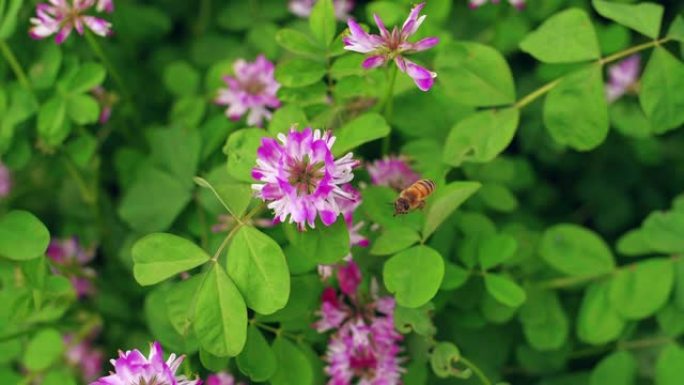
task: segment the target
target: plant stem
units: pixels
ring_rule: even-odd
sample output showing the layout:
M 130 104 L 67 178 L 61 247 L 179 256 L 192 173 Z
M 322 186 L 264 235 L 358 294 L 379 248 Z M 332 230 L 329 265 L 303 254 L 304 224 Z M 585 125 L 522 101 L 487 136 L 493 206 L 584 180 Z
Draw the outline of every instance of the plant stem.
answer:
M 240 223 L 234 227 L 224 239 L 219 247 L 211 259 L 212 261 L 216 262 L 221 253 L 228 243 L 239 229 L 244 225 Z
M 383 107 L 383 113 L 386 120 L 389 123 L 392 115 L 394 98 L 393 96 L 397 73 L 397 67 L 391 63 L 389 65 L 387 93 L 386 93 L 384 102 Z M 382 155 L 389 155 L 391 137 L 391 133 L 383 138 L 382 145 Z
M 77 168 L 73 163 L 68 157 L 65 153 L 61 158 L 64 164 L 67 171 L 75 181 L 83 199 L 86 203 L 94 205 L 96 204 L 95 194 L 91 192 L 83 178 Z
M 30 83 L 21 65 L 18 61 L 16 57 L 11 49 L 4 40 L 0 40 L 0 50 L 10 66 L 20 84 L 26 89 L 30 91 L 31 87 Z
M 460 357 L 459 361 L 463 362 L 464 365 L 473 371 L 473 372 L 478 378 L 483 385 L 492 385 L 492 383 L 486 376 L 478 366 L 476 365 L 471 361 L 464 357 Z
M 658 46 L 671 40 L 670 38 L 663 38 L 631 47 L 598 60 L 595 62 L 602 66 L 608 63 L 613 62 L 630 55 L 655 46 Z M 561 82 L 562 77 L 545 84 L 524 97 L 514 104 L 514 107 L 519 109 L 524 107 L 531 103 L 548 92 Z
M 211 0 L 201 0 L 200 5 L 199 13 L 195 31 L 196 35 L 203 35 L 207 27 L 208 22 L 211 16 Z

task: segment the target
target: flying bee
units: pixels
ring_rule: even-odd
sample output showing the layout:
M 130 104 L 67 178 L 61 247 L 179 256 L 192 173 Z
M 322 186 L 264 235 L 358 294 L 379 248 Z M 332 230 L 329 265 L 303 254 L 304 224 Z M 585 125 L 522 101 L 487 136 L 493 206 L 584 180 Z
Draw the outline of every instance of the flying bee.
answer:
M 394 215 L 405 214 L 417 208 L 422 209 L 425 205 L 425 199 L 429 197 L 434 191 L 436 187 L 435 183 L 431 180 L 427 179 L 421 179 L 400 192 L 399 196 L 394 203 Z

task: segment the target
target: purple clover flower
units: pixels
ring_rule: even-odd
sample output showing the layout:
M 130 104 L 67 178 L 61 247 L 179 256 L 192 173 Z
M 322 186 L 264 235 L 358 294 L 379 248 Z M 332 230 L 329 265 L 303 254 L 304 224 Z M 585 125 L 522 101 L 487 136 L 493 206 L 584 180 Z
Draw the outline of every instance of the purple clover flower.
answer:
M 234 378 L 231 374 L 224 372 L 220 372 L 218 373 L 212 374 L 208 376 L 205 385 L 245 385 L 241 382 L 236 383 Z
M 525 8 L 526 6 L 526 0 L 508 0 L 509 4 L 516 8 L 516 9 L 521 10 Z M 489 2 L 490 0 L 474 0 L 469 0 L 469 6 L 471 9 L 475 9 L 480 7 Z M 491 0 L 492 4 L 497 4 L 501 1 L 499 0 Z
M 378 15 L 374 15 L 375 22 L 381 35 L 369 34 L 364 31 L 357 22 L 350 18 L 347 23 L 351 34 L 344 38 L 345 49 L 370 55 L 363 63 L 363 67 L 367 69 L 375 68 L 393 60 L 399 69 L 412 78 L 419 89 L 423 91 L 429 90 L 433 85 L 437 74 L 405 58 L 404 54 L 423 51 L 434 47 L 440 40 L 436 37 L 428 37 L 411 44 L 408 40 L 419 28 L 426 16 L 419 14 L 426 3 L 420 3 L 413 8 L 400 30 L 397 26 L 390 33 Z
M 302 18 L 306 18 L 310 16 L 313 7 L 317 0 L 290 0 L 288 4 L 289 10 L 295 15 Z M 338 20 L 344 21 L 348 19 L 350 14 L 354 7 L 354 0 L 333 0 L 333 4 L 335 15 Z
M 201 385 L 202 381 L 198 379 L 191 380 L 182 375 L 176 375 L 176 371 L 184 359 L 184 355 L 177 358 L 175 354 L 171 354 L 168 360 L 164 361 L 164 356 L 162 348 L 158 342 L 151 344 L 149 357 L 146 358 L 139 350 L 128 351 L 124 352 L 119 351 L 119 358 L 110 360 L 115 370 L 109 375 L 101 378 L 90 385 L 149 385 L 153 384 L 157 385 Z
M 111 116 L 112 111 L 114 104 L 118 103 L 118 98 L 115 93 L 106 91 L 103 86 L 97 86 L 91 90 L 91 94 L 95 97 L 101 109 L 100 114 L 98 121 L 100 124 L 104 124 L 108 122 Z
M 12 186 L 11 174 L 8 168 L 0 161 L 0 198 L 6 197 L 10 194 Z
M 96 276 L 95 271 L 91 268 L 85 266 L 94 258 L 95 253 L 95 249 L 86 249 L 81 246 L 76 237 L 73 237 L 62 240 L 52 240 L 48 246 L 46 253 L 48 257 L 52 260 L 55 266 L 54 273 L 65 272 L 80 299 L 95 293 L 95 288 L 92 281 Z
M 276 94 L 281 85 L 274 79 L 274 65 L 262 55 L 259 55 L 254 62 L 249 63 L 242 59 L 237 60 L 234 64 L 234 76 L 225 76 L 224 80 L 229 88 L 220 89 L 215 102 L 220 105 L 227 105 L 226 115 L 232 120 L 238 120 L 249 110 L 247 123 L 252 126 L 261 126 L 263 118 L 270 120 L 271 114 L 269 108 L 274 109 L 281 106 Z
M 39 3 L 36 7 L 36 16 L 30 20 L 33 25 L 29 31 L 29 35 L 35 39 L 42 39 L 55 34 L 55 42 L 60 45 L 65 41 L 74 29 L 81 35 L 83 35 L 86 27 L 98 36 L 108 36 L 111 32 L 111 24 L 105 20 L 94 16 L 87 15 L 87 11 L 95 5 L 95 0 L 48 0 L 50 3 Z M 98 0 L 96 10 L 109 12 L 113 11 L 113 0 Z
M 399 191 L 401 191 L 420 179 L 420 175 L 415 172 L 409 165 L 405 157 L 397 156 L 390 156 L 377 160 L 371 164 L 367 165 L 367 170 L 374 185 L 387 186 Z
M 65 334 L 62 339 L 67 348 L 65 353 L 67 362 L 80 370 L 82 377 L 88 383 L 96 380 L 102 371 L 102 365 L 104 360 L 104 356 L 102 351 L 93 347 L 91 341 L 87 338 L 79 340 L 74 334 Z
M 609 79 L 606 85 L 606 97 L 609 103 L 611 103 L 615 101 L 637 86 L 640 69 L 640 55 L 632 55 L 626 59 L 608 68 Z
M 330 133 L 306 128 L 302 131 L 291 129 L 288 135 L 280 133 L 277 138 L 263 138 L 260 146 L 257 151 L 257 165 L 252 171 L 253 178 L 260 182 L 252 185 L 255 195 L 264 201 L 268 201 L 268 207 L 274 211 L 276 221 L 285 222 L 289 216 L 289 222 L 297 224 L 300 230 L 304 230 L 307 224 L 314 229 L 317 215 L 325 226 L 333 224 L 341 213 L 340 204 L 347 200 L 353 200 L 353 196 L 341 187 L 353 179 L 352 169 L 358 164 L 352 157 L 353 153 L 348 153 L 340 159 L 334 160 L 331 150 L 336 138 Z
M 329 287 L 323 291 L 321 309 L 317 314 L 321 317 L 313 326 L 320 332 L 335 330 L 329 340 L 327 351 L 324 359 L 327 363 L 325 370 L 330 377 L 327 385 L 349 385 L 353 384 L 364 385 L 397 385 L 401 383 L 401 375 L 404 370 L 401 366 L 402 359 L 398 356 L 402 349 L 398 343 L 404 338 L 395 330 L 393 317 L 395 305 L 393 298 L 373 296 L 373 302 L 361 304 L 355 299 L 360 279 L 360 271 L 358 275 L 354 274 L 339 278 L 347 281 L 349 285 L 348 289 L 354 288 L 352 295 L 347 294 L 346 296 L 355 306 L 350 306 L 345 303 L 345 295 L 339 296 L 333 288 Z M 348 267 L 354 269 L 352 261 Z M 341 282 L 341 288 L 345 285 Z

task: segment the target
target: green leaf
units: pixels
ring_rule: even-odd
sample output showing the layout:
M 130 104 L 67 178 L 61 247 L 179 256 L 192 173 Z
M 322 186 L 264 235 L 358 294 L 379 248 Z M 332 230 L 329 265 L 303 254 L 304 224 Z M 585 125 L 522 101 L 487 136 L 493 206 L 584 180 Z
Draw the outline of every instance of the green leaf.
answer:
M 428 203 L 426 209 L 426 217 L 422 232 L 423 239 L 426 240 L 454 211 L 474 193 L 481 187 L 480 183 L 476 182 L 453 182 L 443 187 L 437 186 L 436 190 L 432 197 L 428 199 Z
M 577 321 L 577 335 L 580 341 L 595 345 L 601 345 L 614 340 L 619 337 L 625 325 L 625 321 L 620 315 L 608 299 L 609 286 L 609 282 L 597 282 L 589 286 L 586 291 L 579 310 Z
M 675 344 L 668 344 L 661 352 L 657 360 L 655 367 L 655 385 L 679 385 L 681 382 L 681 378 L 682 370 L 684 370 L 684 349 Z
M 280 30 L 276 33 L 275 38 L 278 44 L 289 51 L 296 54 L 307 56 L 314 58 L 321 56 L 324 52 L 318 44 L 312 40 L 310 36 L 298 30 L 287 28 L 285 28 Z
M 547 229 L 543 235 L 540 246 L 540 253 L 543 259 L 556 270 L 571 276 L 596 275 L 612 272 L 615 266 L 613 256 L 609 248 L 599 235 L 588 229 L 572 224 L 559 224 Z
M 62 63 L 62 53 L 60 47 L 54 44 L 50 44 L 44 46 L 38 59 L 29 68 L 28 73 L 32 86 L 37 89 L 46 89 L 51 87 L 54 83 Z
M 68 98 L 66 107 L 68 115 L 74 122 L 74 123 L 82 125 L 94 123 L 98 121 L 100 113 L 100 107 L 97 101 L 91 96 L 84 94 L 76 94 Z
M 189 130 L 179 126 L 172 126 L 168 128 L 161 128 L 147 131 L 146 135 L 152 151 L 151 156 L 151 160 L 159 169 L 167 171 L 172 175 L 176 176 L 177 181 L 189 187 L 192 185 L 192 178 L 196 174 L 200 159 L 201 145 L 201 141 L 200 134 L 195 130 Z
M 454 290 L 464 285 L 467 281 L 470 276 L 470 272 L 455 264 L 447 261 L 445 265 L 445 272 L 443 280 L 439 290 Z
M 0 15 L 0 40 L 5 40 L 12 36 L 15 30 L 17 21 L 19 19 L 17 16 L 20 10 L 24 0 L 10 0 L 9 5 L 4 4 L 5 2 L 3 0 L 3 9 L 5 6 L 8 8 L 0 10 L 5 14 Z
M 67 91 L 73 94 L 86 92 L 101 84 L 105 80 L 106 72 L 102 65 L 92 62 L 88 62 L 79 67 L 75 74 L 70 78 L 68 83 L 66 86 Z
M 562 63 L 586 61 L 600 58 L 600 50 L 596 33 L 589 17 L 585 11 L 577 8 L 572 8 L 554 15 L 547 19 L 539 28 L 527 35 L 520 44 L 520 48 L 542 62 L 551 63 Z
M 158 283 L 177 274 L 194 268 L 209 261 L 210 257 L 205 251 L 187 239 L 172 234 L 162 233 L 154 233 L 146 236 L 136 242 L 131 251 L 134 263 L 134 275 L 139 284 L 146 286 Z
M 277 368 L 275 374 L 271 377 L 270 382 L 273 385 L 313 385 L 313 370 L 309 361 L 304 353 L 294 344 L 287 339 L 282 337 L 277 337 L 273 343 L 272 347 L 276 357 L 277 363 Z
M 684 17 L 681 15 L 677 15 L 674 20 L 671 24 L 667 34 L 668 39 L 669 38 L 680 42 L 684 42 Z
M 194 329 L 202 348 L 214 355 L 222 357 L 227 356 L 236 356 L 242 351 L 246 341 L 247 331 L 247 309 L 244 301 L 238 289 L 219 264 L 214 264 L 199 290 L 196 302 L 194 322 Z
M 185 128 L 194 128 L 200 125 L 201 122 L 206 110 L 207 104 L 204 97 L 190 95 L 192 96 L 186 96 L 179 99 L 174 102 L 169 114 L 169 121 L 184 127 Z
M 61 357 L 64 351 L 64 345 L 61 334 L 56 329 L 42 329 L 33 336 L 29 342 L 24 353 L 22 363 L 29 371 L 41 371 L 47 369 Z
M 138 172 L 135 182 L 125 192 L 118 211 L 120 216 L 134 229 L 140 232 L 149 232 L 162 231 L 169 228 L 179 214 L 192 197 L 190 189 L 176 178 L 156 168 L 143 166 Z
M 443 161 L 451 166 L 458 167 L 463 161 L 476 162 L 490 162 L 510 144 L 515 134 L 519 120 L 519 112 L 516 108 L 498 109 L 491 109 L 477 112 L 458 122 L 451 130 L 446 140 L 443 155 Z
M 370 253 L 374 255 L 390 255 L 406 249 L 419 241 L 421 236 L 415 231 L 406 227 L 398 227 L 394 228 L 390 228 L 386 230 L 373 242 Z
M 301 107 L 294 105 L 285 105 L 274 112 L 268 127 L 268 131 L 271 135 L 275 135 L 279 133 L 288 133 L 292 127 L 302 128 L 308 126 L 308 120 L 305 113 Z
M 520 310 L 519 318 L 521 322 L 526 339 L 533 348 L 540 351 L 550 351 L 559 349 L 566 343 L 569 332 L 569 322 L 556 292 L 535 288 L 529 288 L 526 292 L 527 296 L 527 300 Z
M 163 286 L 158 286 L 145 297 L 144 308 L 145 321 L 149 328 L 153 338 L 173 351 L 179 352 L 194 353 L 198 348 L 196 339 L 194 334 L 189 331 L 183 334 L 178 331 L 170 318 L 170 312 L 167 301 L 167 289 Z
M 191 331 L 192 323 L 192 318 L 194 315 L 194 300 L 198 291 L 202 281 L 205 277 L 205 273 L 200 273 L 189 278 L 172 284 L 166 291 L 165 296 L 168 317 L 175 330 L 182 336 L 187 337 Z
M 0 219 L 0 256 L 10 259 L 19 261 L 32 259 L 42 256 L 47 249 L 50 239 L 50 235 L 46 227 L 39 219 L 29 212 L 24 211 L 14 210 L 3 215 Z
M 654 212 L 647 217 L 642 226 L 643 237 L 651 250 L 664 253 L 677 253 L 684 252 L 684 212 L 675 211 L 669 212 Z
M 435 308 L 432 303 L 427 303 L 427 304 L 418 308 L 409 308 L 401 306 L 396 306 L 394 314 L 394 324 L 397 330 L 404 334 L 414 332 L 422 336 L 434 336 L 437 330 L 433 324 L 431 316 Z
M 591 150 L 599 145 L 606 139 L 609 128 L 608 110 L 603 83 L 601 77 L 601 66 L 593 65 L 562 78 L 559 84 L 550 91 L 544 103 L 544 122 L 547 129 L 554 140 L 560 144 L 568 146 L 576 150 L 583 151 Z
M 513 257 L 517 249 L 518 245 L 517 241 L 513 236 L 505 234 L 497 234 L 484 238 L 479 242 L 478 257 L 482 269 L 487 270 L 492 268 L 500 264 Z
M 347 123 L 339 129 L 335 131 L 336 140 L 332 150 L 335 156 L 339 156 L 343 155 L 362 144 L 387 136 L 390 132 L 390 128 L 384 118 L 380 115 L 376 113 L 366 113 Z
M 506 60 L 496 49 L 477 43 L 452 42 L 441 47 L 435 61 L 436 70 L 439 74 L 438 81 L 444 84 L 447 91 L 455 102 L 470 106 L 483 107 L 499 106 L 514 103 L 516 98 L 512 74 Z
M 250 186 L 246 184 L 230 182 L 228 177 L 218 181 L 217 178 L 211 178 L 217 180 L 216 185 L 213 185 L 208 181 L 200 177 L 195 177 L 194 180 L 200 186 L 209 189 L 213 194 L 212 199 L 218 200 L 225 210 L 234 217 L 238 218 L 242 217 L 248 207 L 253 195 L 253 191 Z M 219 169 L 218 173 L 224 173 L 225 169 Z M 211 173 L 210 178 L 214 175 Z
M 211 371 L 215 372 L 219 372 L 225 370 L 228 365 L 230 361 L 230 357 L 220 357 L 212 354 L 208 352 L 204 349 L 200 348 L 199 351 L 199 356 L 202 366 Z
M 169 91 L 177 97 L 189 96 L 197 93 L 200 83 L 200 74 L 188 63 L 184 61 L 177 61 L 167 65 L 164 69 L 163 78 L 164 84 Z
M 504 324 L 510 321 L 515 315 L 517 311 L 517 308 L 503 304 L 494 298 L 491 294 L 488 293 L 483 295 L 479 304 L 479 309 L 485 320 L 493 324 Z
M 656 315 L 657 322 L 660 330 L 666 335 L 673 338 L 679 337 L 680 335 L 684 334 L 684 311 L 680 310 L 675 304 L 671 303 L 660 309 Z
M 684 259 L 680 259 L 674 262 L 674 270 L 675 280 L 674 287 L 673 302 L 680 310 L 684 311 Z
M 461 374 L 461 370 L 453 367 L 453 365 L 459 361 L 461 357 L 460 352 L 456 345 L 450 342 L 438 342 L 430 355 L 430 363 L 433 371 L 437 377 L 444 378 Z
M 48 145 L 55 146 L 61 144 L 64 139 L 69 135 L 71 127 L 65 119 L 67 107 L 65 99 L 58 97 L 53 97 L 41 106 L 38 114 L 37 127 L 40 138 L 45 141 Z
M 650 122 L 637 102 L 622 98 L 609 105 L 609 114 L 611 123 L 621 134 L 631 137 L 641 139 L 650 137 L 653 133 L 653 129 Z
M 636 383 L 637 369 L 637 363 L 634 357 L 628 351 L 617 351 L 606 357 L 601 360 L 596 367 L 592 370 L 590 378 L 589 385 L 603 385 L 607 384 L 616 385 L 633 385 Z
M 663 6 L 658 4 L 646 2 L 635 4 L 626 4 L 597 0 L 593 0 L 592 2 L 595 9 L 601 16 L 605 17 L 625 26 L 653 39 L 657 39 L 660 31 L 661 24 L 663 13 Z
M 511 279 L 505 276 L 497 274 L 491 274 L 491 273 L 484 276 L 486 290 L 495 299 L 505 305 L 511 307 L 517 307 L 523 304 L 526 299 L 525 291 L 515 282 Z
M 504 185 L 499 183 L 484 183 L 478 192 L 477 196 L 481 199 L 485 205 L 494 210 L 502 212 L 510 212 L 515 211 L 518 207 L 518 200 L 511 190 Z
M 403 251 L 395 255 L 385 262 L 383 270 L 383 280 L 388 291 L 394 293 L 398 304 L 410 308 L 420 307 L 432 299 L 439 289 L 444 275 L 444 262 L 442 256 L 435 250 L 427 246 L 419 245 Z
M 71 370 L 67 368 L 57 368 L 59 369 L 54 369 L 48 372 L 42 380 L 41 385 L 77 385 L 77 382 L 73 375 Z
M 349 233 L 343 217 L 339 216 L 335 223 L 329 226 L 325 226 L 318 220 L 315 229 L 307 229 L 303 231 L 297 230 L 293 224 L 285 227 L 286 236 L 292 245 L 307 258 L 320 264 L 332 264 L 340 261 L 350 252 L 349 239 Z
M 257 327 L 254 325 L 250 325 L 247 332 L 247 338 L 245 347 L 241 354 L 237 356 L 237 364 L 240 371 L 254 382 L 262 382 L 271 378 L 275 373 L 277 366 L 276 357 L 273 350 Z
M 284 307 L 288 300 L 290 292 L 290 275 L 283 251 L 275 241 L 255 228 L 244 225 L 235 235 L 228 250 L 226 269 L 245 299 L 246 305 L 261 314 L 270 314 Z
M 684 95 L 681 91 L 684 87 L 684 64 L 662 47 L 655 47 L 640 81 L 639 101 L 644 111 L 650 120 L 655 133 L 662 133 L 678 127 L 684 123 Z
M 229 136 L 223 151 L 228 157 L 228 171 L 231 176 L 241 181 L 252 183 L 255 182 L 250 173 L 256 164 L 256 153 L 261 143 L 261 139 L 266 135 L 264 129 L 249 128 L 236 131 Z
M 335 9 L 332 0 L 318 0 L 313 7 L 309 19 L 309 25 L 313 36 L 324 46 L 329 46 L 335 37 L 336 27 Z
M 286 87 L 302 87 L 311 85 L 322 79 L 326 72 L 325 64 L 319 62 L 305 59 L 297 58 L 278 64 L 275 71 L 275 78 L 280 84 Z
M 610 283 L 609 298 L 616 310 L 626 319 L 642 319 L 652 315 L 667 302 L 673 286 L 674 274 L 672 261 L 664 259 L 650 259 L 620 270 L 613 278 Z

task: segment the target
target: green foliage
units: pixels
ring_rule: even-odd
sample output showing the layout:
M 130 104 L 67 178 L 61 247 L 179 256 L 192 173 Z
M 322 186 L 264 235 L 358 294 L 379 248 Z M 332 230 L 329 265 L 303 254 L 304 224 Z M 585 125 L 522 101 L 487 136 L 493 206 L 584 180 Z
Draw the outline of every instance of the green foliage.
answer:
M 555 269 L 567 275 L 599 274 L 611 272 L 615 266 L 612 253 L 606 244 L 598 235 L 587 229 L 575 225 L 565 224 L 560 224 L 547 229 L 542 238 L 540 249 L 541 255 L 546 262 Z
M 44 224 L 31 213 L 24 211 L 12 211 L 0 217 L 0 256 L 14 260 L 20 261 L 32 259 L 41 256 L 47 248 L 50 237 L 50 235 Z
M 655 132 L 660 133 L 668 131 L 681 125 L 684 120 L 684 113 L 682 107 L 684 103 L 684 97 L 677 90 L 681 88 L 684 77 L 684 64 L 664 49 L 660 47 L 656 47 L 644 71 L 641 82 L 640 103 L 644 111 L 650 120 Z
M 330 264 L 338 262 L 349 253 L 349 235 L 344 220 L 340 217 L 335 223 L 327 227 L 318 221 L 315 229 L 310 229 L 306 231 L 299 231 L 292 225 L 285 227 L 286 234 L 294 249 L 304 257 L 321 264 Z
M 148 235 L 136 242 L 132 249 L 132 254 L 135 265 L 134 274 L 137 281 L 143 285 L 150 285 L 160 282 L 181 272 L 189 270 L 209 261 L 210 257 L 200 248 L 186 239 L 170 234 L 156 233 Z
M 256 326 L 252 325 L 248 328 L 247 339 L 244 349 L 241 354 L 237 356 L 237 361 L 238 367 L 242 373 L 248 376 L 252 381 L 261 382 L 270 379 L 276 371 L 277 365 L 276 357 L 274 351 Z
M 301 349 L 287 339 L 279 336 L 272 344 L 272 348 L 278 362 L 278 366 L 270 381 L 272 385 L 309 385 L 313 384 L 313 370 L 306 356 Z
M 395 295 L 398 304 L 404 306 L 412 308 L 420 307 L 432 299 L 438 291 L 444 275 L 444 264 L 442 256 L 432 248 L 425 246 L 414 246 L 395 255 L 385 262 L 383 270 L 383 279 L 388 290 Z
M 658 38 L 663 14 L 663 6 L 653 3 L 625 4 L 615 3 L 607 1 L 595 0 L 592 3 L 597 12 L 603 16 L 654 39 Z

